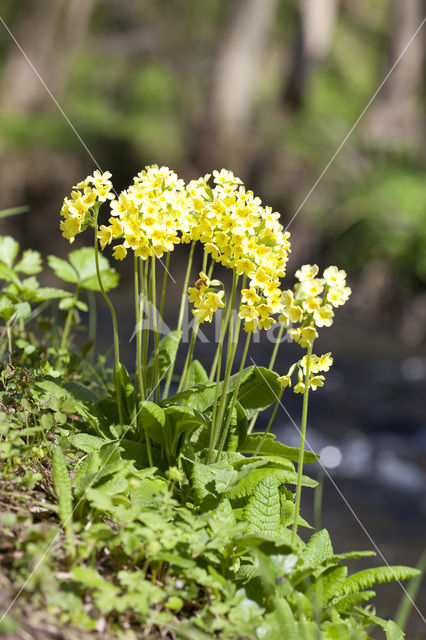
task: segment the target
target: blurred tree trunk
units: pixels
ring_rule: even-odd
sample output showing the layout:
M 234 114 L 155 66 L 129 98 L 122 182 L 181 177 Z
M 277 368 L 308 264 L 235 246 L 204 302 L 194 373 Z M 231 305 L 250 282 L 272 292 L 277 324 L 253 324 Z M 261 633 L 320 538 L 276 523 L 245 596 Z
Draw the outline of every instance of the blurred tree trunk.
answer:
M 310 75 L 314 65 L 323 61 L 328 54 L 330 47 L 339 4 L 338 0 L 299 0 L 298 4 L 297 25 L 297 33 L 289 76 L 284 97 L 285 102 L 296 109 L 303 106 L 307 90 Z
M 396 147 L 417 145 L 422 142 L 422 121 L 417 103 L 421 89 L 424 75 L 424 26 L 408 47 L 389 77 L 372 106 L 367 121 L 367 131 L 380 146 Z M 387 63 L 385 73 L 389 71 L 396 62 L 423 20 L 425 9 L 425 0 L 393 0 L 392 13 L 392 20 L 389 37 Z
M 244 174 L 250 161 L 250 155 L 252 133 L 251 131 L 255 109 L 257 88 L 268 41 L 270 37 L 280 0 L 233 0 L 228 20 L 215 58 L 208 103 L 204 115 L 204 135 L 198 148 L 198 159 L 201 165 L 207 167 L 226 161 L 235 171 Z
M 93 0 L 57 0 L 53 3 L 49 0 L 37 0 L 37 3 L 28 3 L 17 27 L 13 31 L 17 40 L 40 75 L 55 97 L 58 98 L 67 82 L 70 60 L 84 38 L 87 31 L 89 20 L 93 7 Z M 1 85 L 0 107 L 5 110 L 35 111 L 52 106 L 52 101 L 36 74 L 17 45 L 11 40 Z
M 10 29 L 34 67 L 53 95 L 59 102 L 68 80 L 72 59 L 86 35 L 95 0 L 37 0 L 37 2 L 23 2 L 18 15 L 17 26 Z M 53 200 L 72 160 L 56 153 L 38 149 L 18 151 L 8 149 L 4 141 L 0 137 L 0 190 L 1 196 L 0 209 L 19 204 L 25 204 L 29 201 L 36 202 L 40 199 L 40 185 L 51 194 Z M 38 113 L 58 109 L 43 84 L 21 50 L 5 32 L 4 37 L 10 38 L 8 51 L 0 84 L 0 109 L 6 117 L 14 118 L 19 112 L 29 115 L 36 120 Z M 35 225 L 33 216 L 24 215 L 17 220 L 11 219 L 12 230 L 25 242 L 29 236 L 37 242 L 37 237 L 45 231 L 42 227 Z

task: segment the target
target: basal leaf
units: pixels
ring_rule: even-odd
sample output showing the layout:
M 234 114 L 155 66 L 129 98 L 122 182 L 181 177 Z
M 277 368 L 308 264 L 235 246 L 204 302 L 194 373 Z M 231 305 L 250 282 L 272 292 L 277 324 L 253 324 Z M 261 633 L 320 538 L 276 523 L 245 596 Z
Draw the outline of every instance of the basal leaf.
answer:
M 244 512 L 244 518 L 249 524 L 249 528 L 252 532 L 273 537 L 279 537 L 281 525 L 280 516 L 280 497 L 278 487 L 276 483 L 271 477 L 267 476 L 260 482 L 256 486 L 248 502 Z
M 281 392 L 282 388 L 279 374 L 272 371 L 264 367 L 254 367 L 247 379 L 243 381 L 240 387 L 238 395 L 238 400 L 245 409 L 252 409 L 261 410 L 276 402 Z
M 255 470 L 240 481 L 234 486 L 228 490 L 227 495 L 230 499 L 245 497 L 252 494 L 256 485 L 266 477 L 270 476 L 274 479 L 277 485 L 288 483 L 291 484 L 296 484 L 297 480 L 297 475 L 296 473 L 281 469 L 265 468 L 261 468 Z M 307 476 L 302 476 L 302 486 L 315 487 L 318 483 Z
M 175 360 L 182 335 L 180 330 L 172 331 L 162 338 L 158 346 L 158 372 L 160 381 L 163 377 L 164 378 L 171 364 Z M 147 367 L 147 384 L 149 389 L 154 388 L 154 356 L 152 355 Z
M 315 568 L 323 564 L 326 561 L 333 557 L 333 550 L 328 530 L 324 529 L 313 534 L 303 550 L 303 564 L 307 567 Z
M 369 589 L 375 585 L 380 584 L 398 581 L 408 580 L 420 574 L 418 569 L 411 568 L 406 566 L 387 566 L 385 567 L 371 568 L 356 573 L 348 577 L 343 583 L 339 591 L 340 594 L 350 594 L 365 589 Z
M 207 373 L 201 363 L 197 360 L 193 360 L 190 365 L 188 371 L 187 386 L 191 387 L 197 384 L 208 381 L 208 377 Z
M 163 409 L 151 401 L 142 401 L 139 406 L 141 421 L 143 429 L 153 441 L 161 444 L 165 444 L 165 433 L 166 415 Z
M 224 497 L 215 510 L 214 514 L 214 518 L 226 523 L 227 525 L 232 526 L 236 524 L 236 517 L 234 511 L 228 498 Z
M 289 447 L 276 440 L 276 436 L 272 434 L 267 434 L 266 439 L 263 433 L 253 433 L 246 438 L 240 448 L 243 453 L 255 453 L 267 455 L 280 456 L 289 460 L 298 461 L 299 449 L 295 447 Z M 304 463 L 314 462 L 319 459 L 319 455 L 309 451 L 304 451 Z
M 70 440 L 73 447 L 84 452 L 89 453 L 93 451 L 98 449 L 105 444 L 105 439 L 90 434 L 82 433 L 78 433 L 73 435 L 72 435 Z

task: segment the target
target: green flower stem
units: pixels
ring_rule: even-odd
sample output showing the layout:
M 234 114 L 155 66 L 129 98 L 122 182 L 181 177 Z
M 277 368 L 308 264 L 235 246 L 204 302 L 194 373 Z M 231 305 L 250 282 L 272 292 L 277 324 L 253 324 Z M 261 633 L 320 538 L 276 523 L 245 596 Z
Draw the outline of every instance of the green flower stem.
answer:
M 194 350 L 195 342 L 198 332 L 199 327 L 199 323 L 196 321 L 191 337 L 190 343 L 187 354 L 184 366 L 178 388 L 177 392 L 179 392 L 186 387 L 187 380 L 189 368 L 192 360 Z
M 217 370 L 217 374 L 215 390 L 215 398 L 212 417 L 212 428 L 210 436 L 209 449 L 207 463 L 210 464 L 213 460 L 214 446 L 217 440 L 216 427 L 216 416 L 219 399 L 219 389 L 222 364 L 222 360 L 223 344 L 225 337 L 227 325 L 229 318 L 229 313 L 224 312 L 223 310 L 221 320 L 221 329 L 219 345 L 216 351 L 217 359 L 215 355 Z M 224 300 L 226 310 L 226 297 Z
M 273 369 L 276 359 L 284 330 L 286 328 L 282 322 L 279 331 L 276 342 L 273 349 L 268 367 L 269 369 Z M 251 419 L 247 432 L 249 434 L 251 434 L 253 430 L 259 414 L 258 410 Z
M 97 326 L 97 314 L 96 299 L 95 295 L 93 291 L 88 291 L 89 315 L 89 338 L 92 343 L 90 358 L 93 364 L 95 353 L 96 344 Z
M 142 332 L 142 322 L 144 307 L 144 302 L 146 298 L 147 276 L 147 261 L 145 265 L 145 275 L 142 261 L 135 257 L 134 266 L 135 288 L 136 337 L 137 347 L 136 377 L 137 381 L 136 387 L 141 403 L 145 402 L 145 385 L 144 374 L 145 368 L 142 361 L 143 357 L 143 347 L 145 347 L 145 354 L 146 354 L 148 346 L 145 336 L 148 336 L 149 327 Z M 142 428 L 145 438 L 149 466 L 153 466 L 152 450 L 150 439 L 148 434 L 142 424 Z M 139 403 L 137 403 L 137 408 L 136 419 L 139 427 L 141 426 L 139 418 L 140 414 Z M 144 296 L 139 296 L 142 288 L 144 292 Z M 142 343 L 142 334 L 143 332 L 144 346 Z
M 167 254 L 166 263 L 164 268 L 164 272 L 161 297 L 160 308 L 159 328 L 158 331 L 161 336 L 162 322 L 163 324 L 163 317 L 165 301 L 165 297 L 167 285 L 167 278 L 169 274 L 169 269 L 171 252 L 169 251 Z
M 134 293 L 135 297 L 135 309 L 136 331 L 136 369 L 135 373 L 137 394 L 139 394 L 139 401 L 145 400 L 145 393 L 142 368 L 142 334 L 141 321 L 143 310 L 143 299 L 140 295 L 139 272 L 138 257 L 134 256 L 134 279 L 135 289 Z
M 309 390 L 310 367 L 313 345 L 311 344 L 308 348 L 306 359 L 305 388 L 304 392 L 302 418 L 301 433 L 298 462 L 298 469 L 296 493 L 295 506 L 295 513 L 291 542 L 293 546 L 295 545 L 299 516 L 301 496 L 301 488 L 303 469 L 303 463 L 305 447 L 308 405 Z
M 268 434 L 273 423 L 278 409 L 279 408 L 282 397 L 284 391 L 284 387 L 283 387 L 277 399 L 273 412 L 269 421 L 266 429 L 260 442 L 253 455 L 256 456 L 259 454 Z
M 228 411 L 226 422 L 221 435 L 216 459 L 219 460 L 223 450 L 230 427 L 232 419 L 232 415 L 236 404 L 241 383 L 242 376 L 246 359 L 251 338 L 252 333 L 251 331 L 247 333 L 246 340 L 239 370 L 235 388 L 232 397 Z M 235 349 L 234 352 L 235 355 Z
M 98 250 L 97 227 L 97 218 L 98 210 L 96 210 L 94 214 L 94 240 L 95 262 L 97 277 L 100 289 L 103 297 L 110 311 L 113 324 L 114 346 L 115 367 L 114 378 L 117 400 L 120 425 L 124 425 L 124 417 L 120 386 L 119 373 L 120 367 L 118 330 L 116 313 L 111 301 L 104 288 L 100 272 Z
M 182 294 L 179 314 L 178 319 L 178 324 L 177 329 L 179 332 L 182 328 L 184 312 L 186 302 L 187 298 L 187 292 L 189 280 L 191 272 L 192 265 L 195 247 L 195 241 L 192 241 L 185 276 Z M 169 392 L 170 387 L 173 375 L 176 358 L 169 368 L 164 389 L 163 398 L 166 398 Z
M 178 389 L 178 392 L 185 388 L 187 383 L 187 378 L 189 369 L 192 359 L 194 350 L 195 342 L 201 324 L 196 321 L 194 325 L 190 343 L 185 361 L 184 367 Z M 204 253 L 202 267 L 202 271 L 205 272 L 207 265 L 207 255 L 208 254 Z M 210 264 L 207 276 L 210 280 L 213 270 L 214 266 L 214 260 Z
M 143 284 L 143 296 L 148 305 L 145 326 L 143 333 L 142 358 L 141 366 L 142 370 L 141 374 L 143 377 L 144 389 L 147 389 L 146 371 L 149 341 L 150 318 L 149 297 L 148 292 L 149 270 L 149 264 L 148 259 L 144 261 L 140 261 L 139 266 L 139 272 L 140 280 Z M 142 319 L 143 307 L 140 314 Z
M 212 429 L 215 436 L 213 443 L 213 449 L 215 449 L 217 442 L 217 438 L 219 434 L 220 426 L 223 420 L 225 412 L 229 381 L 232 369 L 233 359 L 235 354 L 234 347 L 235 337 L 238 343 L 239 323 L 239 318 L 234 332 L 234 319 L 232 311 L 234 310 L 235 304 L 238 277 L 234 269 L 230 304 L 231 312 L 230 316 L 228 341 L 225 372 L 220 403 L 215 422 Z
M 222 345 L 219 345 L 219 349 L 216 349 L 215 355 L 209 376 L 209 380 L 212 381 L 214 378 L 219 361 L 221 361 L 222 353 Z M 226 310 L 226 314 L 222 314 L 222 323 L 224 320 L 225 332 L 228 326 L 231 312 L 233 307 L 228 306 Z M 224 339 L 225 335 L 224 333 L 222 337 L 222 328 L 221 331 L 221 341 L 225 340 Z
M 159 341 L 157 318 L 157 308 L 156 304 L 157 300 L 156 291 L 156 268 L 155 257 L 151 257 L 151 280 L 152 296 L 153 320 L 154 346 L 154 375 L 155 395 L 157 403 L 159 402 L 160 398 L 159 386 L 160 382 L 159 377 L 159 357 L 158 353 Z

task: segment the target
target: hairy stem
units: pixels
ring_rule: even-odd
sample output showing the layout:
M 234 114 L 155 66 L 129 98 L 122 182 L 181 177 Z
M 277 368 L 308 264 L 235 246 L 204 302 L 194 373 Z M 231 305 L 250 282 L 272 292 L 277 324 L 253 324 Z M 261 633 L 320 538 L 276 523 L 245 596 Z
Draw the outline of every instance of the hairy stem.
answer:
M 241 384 L 242 375 L 244 368 L 245 363 L 252 332 L 248 332 L 247 335 L 243 353 L 239 370 L 235 388 L 232 397 L 228 411 L 226 422 L 224 427 L 222 430 L 221 438 L 220 440 L 216 459 L 219 460 L 223 450 L 229 431 L 232 418 L 232 414 L 236 404 L 238 396 L 239 389 Z M 234 352 L 235 355 L 235 349 Z
M 291 542 L 294 547 L 296 539 L 298 524 L 300 507 L 303 469 L 303 463 L 305 447 L 308 405 L 309 390 L 310 367 L 312 352 L 312 343 L 308 348 L 306 360 L 305 387 L 303 401 L 301 433 L 298 462 L 298 469 L 296 493 L 295 506 L 295 513 Z
M 182 328 L 184 312 L 187 296 L 187 291 L 192 265 L 195 247 L 195 241 L 192 241 L 185 275 L 178 320 L 178 324 L 177 329 L 179 332 Z M 166 398 L 169 392 L 170 387 L 173 375 L 176 358 L 171 365 L 168 372 L 164 389 L 163 398 Z
M 119 376 L 120 365 L 119 352 L 119 342 L 117 320 L 116 312 L 112 303 L 104 288 L 100 271 L 98 250 L 97 227 L 97 219 L 98 211 L 96 210 L 94 217 L 94 241 L 95 261 L 97 277 L 100 289 L 103 297 L 110 311 L 113 324 L 114 346 L 115 369 L 114 376 L 114 381 L 116 393 L 119 417 L 120 424 L 124 424 L 124 417 Z
M 233 358 L 235 354 L 234 345 L 236 350 L 236 345 L 235 338 L 238 343 L 239 323 L 239 318 L 238 321 L 236 330 L 234 332 L 234 319 L 233 312 L 235 304 L 238 277 L 235 271 L 233 271 L 233 278 L 230 302 L 231 313 L 230 316 L 228 340 L 226 361 L 224 378 L 220 403 L 213 428 L 213 433 L 215 434 L 215 438 L 213 442 L 213 449 L 215 449 L 220 429 L 224 416 L 226 408 L 226 401 L 230 376 L 232 370 Z
M 156 293 L 156 268 L 155 257 L 151 257 L 151 281 L 152 297 L 153 319 L 154 348 L 154 387 L 157 404 L 160 400 L 159 387 L 160 382 L 159 377 L 159 356 L 158 352 L 159 340 L 157 318 L 157 308 L 156 304 L 157 300 Z
M 268 367 L 269 369 L 273 369 L 276 359 L 284 330 L 286 328 L 285 325 L 281 323 L 278 335 L 273 350 Z M 252 433 L 259 414 L 261 412 L 257 411 L 252 418 L 249 425 L 247 432 L 248 434 Z

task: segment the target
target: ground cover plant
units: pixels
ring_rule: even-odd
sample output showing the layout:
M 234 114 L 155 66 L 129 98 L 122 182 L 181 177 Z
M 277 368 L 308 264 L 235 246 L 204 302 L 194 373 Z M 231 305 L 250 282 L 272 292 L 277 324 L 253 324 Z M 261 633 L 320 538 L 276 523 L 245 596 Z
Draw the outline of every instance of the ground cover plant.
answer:
M 402 566 L 353 571 L 348 562 L 374 553 L 363 550 L 335 555 L 327 530 L 314 531 L 300 514 L 302 487 L 316 487 L 303 466 L 319 457 L 305 448 L 309 393 L 322 387 L 333 357 L 312 352 L 319 330 L 332 324 L 335 310 L 349 299 L 345 273 L 332 265 L 320 274 L 317 265 L 303 265 L 297 272 L 293 289 L 283 287 L 290 243 L 277 215 L 226 169 L 184 184 L 169 168 L 152 166 L 141 171 L 127 189 L 116 195 L 108 173 L 96 172 L 74 187 L 62 206 L 61 230 L 70 243 L 84 230 L 92 233 L 93 246 L 70 251 L 67 261 L 52 255 L 46 261 L 61 282 L 61 288 L 42 287 L 37 277 L 43 267 L 41 256 L 33 250 L 21 251 L 13 237 L 0 237 L 0 315 L 3 320 L 0 349 L 2 360 L 0 403 L 1 515 L 1 588 L 6 606 L 0 622 L 2 632 L 12 634 L 28 627 L 36 637 L 45 637 L 65 626 L 76 637 L 171 638 L 368 639 L 379 630 L 390 640 L 404 637 L 396 622 L 379 618 L 371 602 L 376 584 L 415 578 L 417 570 Z M 114 259 L 130 261 L 133 272 L 136 346 L 134 370 L 129 373 L 121 362 L 117 316 L 108 292 L 118 285 L 118 274 L 102 252 L 112 243 Z M 188 243 L 188 262 L 176 328 L 162 336 L 161 325 L 173 248 L 177 243 Z M 284 393 L 300 393 L 303 407 L 299 448 L 286 446 L 269 433 Z M 114 363 L 95 351 L 96 292 L 102 295 L 112 316 Z M 220 338 L 209 372 L 193 356 L 199 325 L 210 321 L 220 314 Z M 280 326 L 269 368 L 245 365 L 253 333 Z M 301 358 L 286 372 L 273 370 L 284 333 L 301 347 Z M 195 319 L 188 344 L 182 344 L 183 310 L 189 297 Z M 196 242 L 203 246 L 203 268 L 194 280 L 192 263 Z M 266 431 L 255 431 L 258 413 L 274 407 Z M 75 333 L 83 331 L 81 313 L 89 313 L 87 341 L 76 347 Z M 215 275 L 218 264 L 233 272 L 230 291 Z M 185 354 L 183 371 L 174 371 L 178 348 Z M 238 341 L 244 344 L 242 359 L 235 363 Z M 163 278 L 158 278 L 160 259 L 165 267 Z

